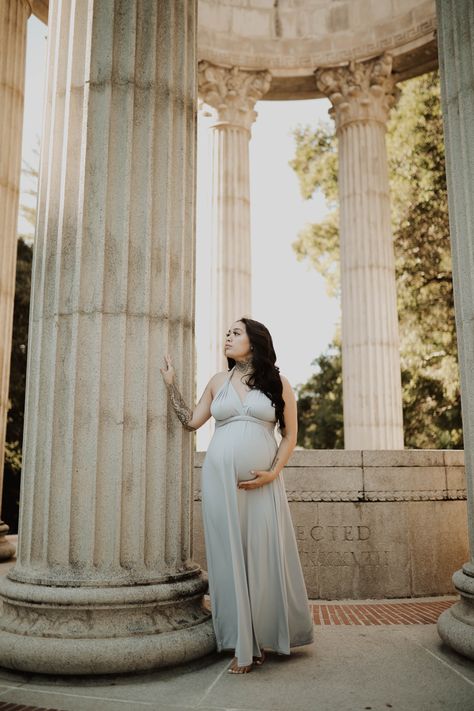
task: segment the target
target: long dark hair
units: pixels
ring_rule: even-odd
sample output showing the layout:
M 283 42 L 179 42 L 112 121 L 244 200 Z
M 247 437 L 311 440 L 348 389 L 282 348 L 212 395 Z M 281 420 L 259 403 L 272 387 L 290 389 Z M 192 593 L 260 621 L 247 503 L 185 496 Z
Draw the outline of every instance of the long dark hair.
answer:
M 236 320 L 245 324 L 246 332 L 250 343 L 253 347 L 252 354 L 252 359 L 254 371 L 247 381 L 250 387 L 259 389 L 270 399 L 275 408 L 275 413 L 279 426 L 280 432 L 285 429 L 284 410 L 284 401 L 282 396 L 283 386 L 279 373 L 279 367 L 275 365 L 276 356 L 271 335 L 268 329 L 261 322 L 245 317 Z M 233 359 L 228 357 L 228 371 L 232 369 L 237 362 Z

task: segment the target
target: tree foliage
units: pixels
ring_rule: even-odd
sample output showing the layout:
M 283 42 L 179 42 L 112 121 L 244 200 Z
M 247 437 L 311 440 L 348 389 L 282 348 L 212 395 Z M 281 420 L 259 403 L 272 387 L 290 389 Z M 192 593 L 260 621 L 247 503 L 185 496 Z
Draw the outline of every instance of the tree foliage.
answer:
M 299 388 L 298 395 L 298 445 L 305 448 L 322 448 L 335 449 L 344 447 L 342 400 L 342 383 L 341 352 L 339 346 L 334 345 L 326 352 L 314 360 L 311 365 L 317 365 L 317 370 L 310 380 Z
M 10 369 L 9 408 L 7 416 L 3 491 L 2 502 L 2 518 L 9 525 L 11 533 L 17 533 L 22 457 L 26 372 L 30 293 L 31 272 L 32 264 L 32 248 L 21 237 L 17 244 L 17 263 L 12 342 Z
M 27 356 L 31 279 L 33 252 L 31 244 L 33 240 L 36 218 L 36 203 L 38 176 L 38 171 L 24 160 L 23 175 L 29 179 L 30 188 L 22 191 L 23 196 L 28 195 L 32 198 L 33 206 L 22 201 L 19 212 L 31 228 L 28 234 L 20 234 L 17 244 L 16 277 L 14 304 L 12 346 L 10 365 L 9 396 L 9 407 L 7 416 L 2 503 L 2 518 L 9 525 L 11 533 L 17 533 L 21 475 Z M 39 159 L 39 139 L 37 136 L 37 147 L 33 151 Z
M 450 250 L 442 118 L 438 71 L 404 82 L 399 103 L 392 111 L 387 134 L 391 195 L 401 352 L 405 442 L 406 447 L 462 447 L 462 433 Z M 306 199 L 321 189 L 331 212 L 319 223 L 306 226 L 292 245 L 299 260 L 307 259 L 325 279 L 328 293 L 333 296 L 340 294 L 337 178 L 337 142 L 332 125 L 323 124 L 314 129 L 299 126 L 295 131 L 296 151 L 291 164 L 299 179 L 301 193 Z M 306 446 L 329 447 L 334 440 L 324 425 L 307 430 L 312 419 L 319 423 L 323 415 L 331 422 L 342 418 L 342 389 L 335 388 L 341 398 L 328 401 L 321 375 L 341 366 L 340 350 L 336 342 L 328 352 L 314 361 L 320 369 L 299 392 L 299 399 L 305 392 L 313 394 L 311 407 L 306 394 L 301 437 Z M 334 412 L 328 413 L 328 403 L 333 405 Z

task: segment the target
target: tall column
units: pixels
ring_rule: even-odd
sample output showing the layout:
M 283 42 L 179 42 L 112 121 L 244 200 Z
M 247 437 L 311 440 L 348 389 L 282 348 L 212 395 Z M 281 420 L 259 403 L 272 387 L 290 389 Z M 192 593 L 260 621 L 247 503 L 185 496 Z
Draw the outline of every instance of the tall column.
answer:
M 461 597 L 460 601 L 443 613 L 438 620 L 438 631 L 443 640 L 461 654 L 474 660 L 474 377 L 474 224 L 473 220 L 474 200 L 472 189 L 474 177 L 474 7 L 471 0 L 437 0 L 438 32 L 438 45 L 442 96 L 451 247 L 452 255 L 455 313 L 459 359 L 467 496 L 468 532 L 471 558 L 452 576 L 453 584 Z
M 390 217 L 390 200 L 385 133 L 389 111 L 396 99 L 397 91 L 391 73 L 391 56 L 387 55 L 364 63 L 351 62 L 348 67 L 320 69 L 315 72 L 318 89 L 331 100 L 330 114 L 335 118 L 339 158 L 340 239 L 344 436 L 346 449 L 403 449 L 402 397 L 394 256 Z
M 32 10 L 26 0 L 3 0 L 0 4 L 0 115 L 1 138 L 0 143 L 0 510 L 2 499 L 4 461 L 4 452 L 8 405 L 13 313 L 15 289 L 17 242 L 17 228 L 20 186 L 22 133 L 23 123 L 27 21 Z M 15 547 L 4 538 L 10 528 L 0 519 L 0 560 L 8 559 L 15 553 Z
M 249 167 L 249 143 L 252 125 L 257 116 L 254 105 L 269 89 L 272 75 L 268 72 L 247 72 L 235 67 L 229 69 L 213 65 L 201 60 L 198 73 L 200 98 L 215 111 L 212 132 L 212 169 L 213 173 L 212 210 L 213 218 L 211 256 L 211 360 L 214 372 L 227 368 L 227 362 L 223 350 L 226 332 L 234 320 L 244 315 L 251 316 L 251 245 L 250 222 Z
M 101 673 L 133 671 L 184 662 L 215 649 L 212 621 L 202 602 L 208 582 L 191 558 L 192 441 L 170 407 L 160 369 L 166 351 L 173 356 L 183 396 L 191 403 L 194 397 L 195 162 L 196 96 L 196 0 L 120 0 L 79 2 L 50 0 L 47 82 L 34 265 L 28 367 L 24 467 L 21 493 L 18 562 L 1 584 L 0 657 L 4 667 L 48 673 Z

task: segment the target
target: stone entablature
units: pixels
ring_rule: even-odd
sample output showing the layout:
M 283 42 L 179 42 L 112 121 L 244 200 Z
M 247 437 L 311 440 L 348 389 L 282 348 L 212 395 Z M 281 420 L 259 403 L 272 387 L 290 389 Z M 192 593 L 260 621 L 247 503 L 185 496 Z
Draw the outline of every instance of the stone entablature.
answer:
M 452 581 L 453 572 L 469 557 L 466 521 L 466 488 L 463 450 L 398 450 L 386 451 L 364 450 L 295 450 L 283 472 L 296 537 L 309 597 L 315 599 L 354 599 L 408 597 L 455 593 Z M 199 486 L 204 452 L 196 452 L 195 458 L 194 559 L 206 569 Z
M 272 0 L 249 0 L 245 5 L 239 0 L 199 0 L 198 57 L 222 65 L 236 65 L 248 69 L 269 69 L 273 76 L 272 86 L 266 98 L 275 99 L 308 98 L 318 96 L 315 85 L 311 83 L 311 73 L 318 67 L 333 66 L 355 60 L 365 60 L 389 50 L 394 54 L 394 71 L 399 81 L 437 67 L 436 26 L 435 0 L 342 0 L 336 4 L 327 0 L 307 2 L 282 1 L 276 5 Z

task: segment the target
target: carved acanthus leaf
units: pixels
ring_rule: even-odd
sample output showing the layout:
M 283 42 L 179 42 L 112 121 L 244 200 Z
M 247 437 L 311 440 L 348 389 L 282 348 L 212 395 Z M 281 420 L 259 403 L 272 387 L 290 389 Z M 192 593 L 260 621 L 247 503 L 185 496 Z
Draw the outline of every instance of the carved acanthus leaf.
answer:
M 198 83 L 200 100 L 216 110 L 216 121 L 224 123 L 234 124 L 249 130 L 257 115 L 254 109 L 255 103 L 264 96 L 270 86 L 272 75 L 267 71 L 245 71 L 236 66 L 229 68 L 218 66 L 203 60 L 198 63 Z
M 391 73 L 392 67 L 392 56 L 387 52 L 381 56 L 365 62 L 352 61 L 346 67 L 320 68 L 315 71 L 316 84 L 319 90 L 331 100 L 332 108 L 328 111 L 336 120 L 337 130 L 351 121 L 369 119 L 376 120 L 386 123 L 390 110 L 396 103 L 401 93 Z

